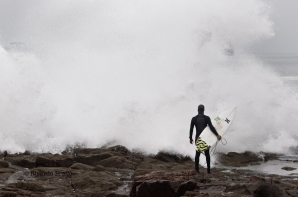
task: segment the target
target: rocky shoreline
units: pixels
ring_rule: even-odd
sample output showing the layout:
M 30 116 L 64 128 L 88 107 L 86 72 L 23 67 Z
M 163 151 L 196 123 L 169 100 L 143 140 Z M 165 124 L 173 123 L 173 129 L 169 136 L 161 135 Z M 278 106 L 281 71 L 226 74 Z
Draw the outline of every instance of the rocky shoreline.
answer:
M 196 173 L 193 169 L 194 163 L 190 158 L 180 155 L 175 155 L 161 152 L 155 155 L 145 155 L 136 151 L 130 151 L 125 147 L 118 145 L 118 146 L 98 148 L 94 149 L 88 148 L 78 148 L 63 152 L 62 154 L 52 154 L 48 153 L 36 154 L 27 151 L 21 154 L 11 154 L 1 153 L 0 168 L 0 197 L 30 196 L 35 197 L 56 196 L 97 197 L 105 196 L 110 197 L 151 197 L 208 196 L 213 197 L 222 196 L 239 197 L 262 196 L 281 197 L 279 196 L 292 197 L 298 197 L 298 175 L 286 176 L 263 174 L 248 170 L 240 170 L 236 167 L 251 165 L 258 165 L 262 162 L 278 159 L 278 155 L 273 154 L 263 153 L 261 157 L 250 152 L 238 153 L 218 154 L 218 162 L 223 166 L 229 166 L 230 170 L 217 167 L 212 169 L 212 175 L 204 173 L 205 169 L 201 170 L 201 174 Z M 284 170 L 291 170 L 289 167 Z

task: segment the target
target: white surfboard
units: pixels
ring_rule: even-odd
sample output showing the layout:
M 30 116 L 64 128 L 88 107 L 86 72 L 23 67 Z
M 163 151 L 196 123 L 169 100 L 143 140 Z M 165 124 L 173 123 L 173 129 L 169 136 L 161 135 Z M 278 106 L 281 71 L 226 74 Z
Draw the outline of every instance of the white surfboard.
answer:
M 235 107 L 236 108 L 232 108 L 222 113 L 215 118 L 211 120 L 212 124 L 215 128 L 219 135 L 223 136 L 226 132 L 230 126 L 234 118 L 236 111 L 237 108 Z M 198 139 L 200 138 L 203 141 L 209 146 L 213 146 L 216 142 L 217 141 L 217 137 L 214 134 L 210 129 L 208 125 L 202 132 Z

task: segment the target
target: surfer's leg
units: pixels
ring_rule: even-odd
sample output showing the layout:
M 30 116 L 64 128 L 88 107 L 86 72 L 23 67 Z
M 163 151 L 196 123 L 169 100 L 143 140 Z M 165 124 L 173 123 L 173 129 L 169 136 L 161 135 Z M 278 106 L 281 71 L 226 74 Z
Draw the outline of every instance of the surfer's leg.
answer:
M 207 165 L 207 172 L 210 174 L 211 173 L 210 168 L 210 156 L 209 149 L 208 149 L 204 151 L 205 153 Z
M 199 171 L 199 162 L 200 152 L 198 151 L 196 151 L 195 160 L 195 169 L 198 173 Z

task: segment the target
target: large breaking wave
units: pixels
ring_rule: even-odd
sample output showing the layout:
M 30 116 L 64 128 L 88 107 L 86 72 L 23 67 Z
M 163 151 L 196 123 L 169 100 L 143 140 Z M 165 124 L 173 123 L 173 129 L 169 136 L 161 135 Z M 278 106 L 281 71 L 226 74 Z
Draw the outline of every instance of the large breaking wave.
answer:
M 229 144 L 217 148 L 223 151 L 242 151 L 246 150 L 279 152 L 297 144 L 297 118 L 298 113 L 297 96 L 291 88 L 286 86 L 277 74 L 252 55 L 250 46 L 259 41 L 273 36 L 273 24 L 269 19 L 270 7 L 258 0 L 234 1 L 141 1 L 130 1 L 97 2 L 89 1 L 43 1 L 26 4 L 19 13 L 10 28 L 1 27 L 2 43 L 0 50 L 0 91 L 0 149 L 15 152 L 27 150 L 39 152 L 59 152 L 70 146 L 99 147 L 106 144 L 122 144 L 131 149 L 135 148 L 150 153 L 164 150 L 193 155 L 194 147 L 188 141 L 190 120 L 197 112 L 197 106 L 202 103 L 206 108 L 205 114 L 213 117 L 231 107 L 238 106 L 235 120 L 226 136 Z M 223 52 L 232 45 L 235 50 L 234 55 L 227 55 Z M 8 5 L 0 9 L 17 9 Z

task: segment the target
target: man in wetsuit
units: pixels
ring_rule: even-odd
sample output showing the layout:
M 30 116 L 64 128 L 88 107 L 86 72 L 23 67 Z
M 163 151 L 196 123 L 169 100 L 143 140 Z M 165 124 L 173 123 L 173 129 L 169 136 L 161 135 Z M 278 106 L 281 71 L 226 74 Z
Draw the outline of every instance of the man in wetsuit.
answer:
M 196 128 L 196 130 L 195 143 L 202 132 L 206 127 L 208 125 L 211 131 L 216 135 L 218 140 L 222 139 L 221 138 L 221 137 L 217 132 L 213 125 L 212 124 L 209 116 L 204 115 L 204 105 L 199 105 L 198 108 L 198 115 L 192 118 L 191 122 L 190 131 L 189 135 L 190 143 L 193 144 L 193 140 L 192 137 L 193 133 L 193 129 L 194 125 Z M 206 150 L 205 153 L 207 165 L 207 171 L 209 174 L 211 173 L 210 168 L 210 156 L 209 149 Z M 199 171 L 199 162 L 200 152 L 198 151 L 196 151 L 195 160 L 195 169 L 198 173 Z

